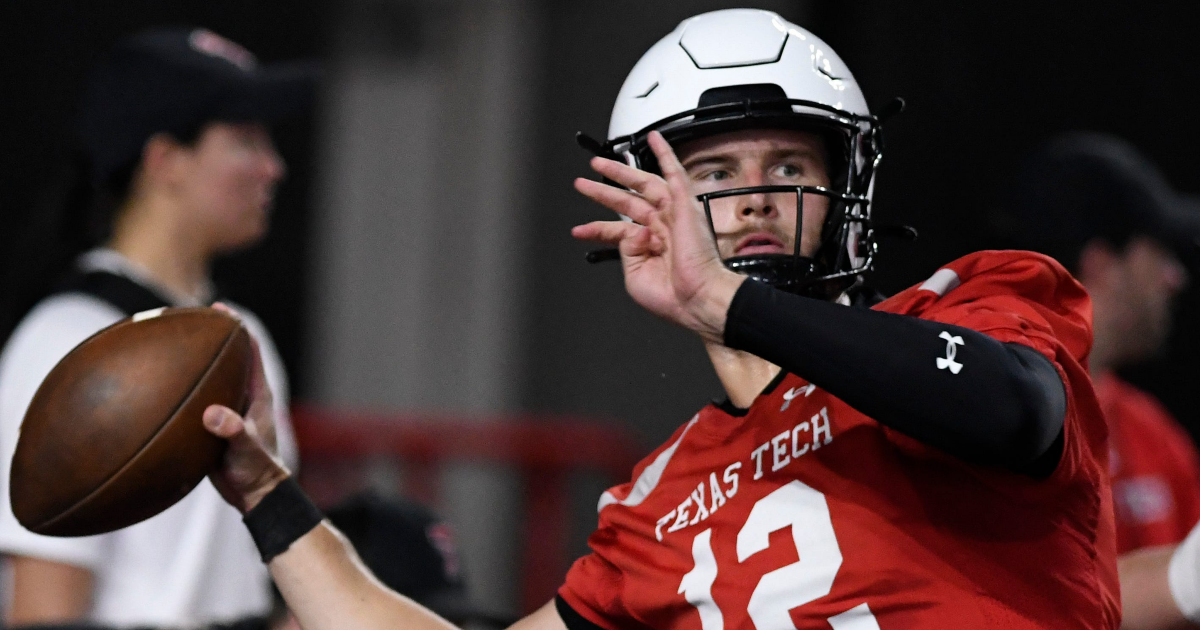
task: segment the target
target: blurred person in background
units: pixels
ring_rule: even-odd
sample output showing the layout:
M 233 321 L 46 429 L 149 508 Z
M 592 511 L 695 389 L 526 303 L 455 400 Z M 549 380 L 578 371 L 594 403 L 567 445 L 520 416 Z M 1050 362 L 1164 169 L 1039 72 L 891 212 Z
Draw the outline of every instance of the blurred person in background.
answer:
M 311 101 L 316 79 L 306 66 L 260 66 L 248 50 L 204 28 L 151 29 L 122 40 L 91 72 L 79 109 L 79 140 L 87 165 L 72 201 L 85 205 L 97 247 L 78 257 L 71 273 L 24 317 L 0 353 L 0 549 L 8 560 L 4 617 L 9 626 L 85 620 L 115 626 L 186 626 L 265 615 L 272 604 L 268 577 L 236 510 L 225 504 L 207 480 L 163 514 L 123 530 L 85 538 L 49 538 L 24 530 L 14 518 L 8 496 L 8 473 L 24 412 L 46 373 L 74 346 L 97 331 L 136 312 L 162 306 L 207 306 L 217 297 L 209 273 L 214 257 L 255 244 L 264 236 L 276 186 L 286 171 L 269 134 L 270 123 L 294 114 Z M 286 375 L 270 336 L 258 319 L 241 308 L 244 322 L 260 346 L 268 380 L 277 392 L 278 444 L 283 460 L 296 463 L 296 449 L 288 420 Z
M 1109 427 L 1111 455 L 1110 460 L 1124 615 L 1123 627 L 1137 630 L 1191 627 L 1171 597 L 1166 570 L 1176 547 L 1200 520 L 1200 459 L 1191 438 L 1156 398 L 1121 379 L 1115 371 L 1159 354 L 1170 333 L 1175 298 L 1189 281 L 1183 260 L 1194 260 L 1200 239 L 1200 216 L 1193 201 L 1177 194 L 1156 167 L 1128 142 L 1102 133 L 1072 133 L 1050 140 L 1025 163 L 1009 189 L 998 226 L 1014 246 L 1047 253 L 1071 270 L 1092 297 L 1094 342 L 1089 360 L 1093 383 Z M 1189 550 L 1179 561 L 1200 570 L 1200 556 Z M 1180 602 L 1197 619 L 1200 600 Z M 1181 590 L 1178 595 L 1185 599 L 1197 595 Z
M 574 237 L 616 247 L 626 288 L 638 305 L 701 338 L 727 395 L 680 425 L 674 436 L 636 466 L 632 480 L 602 494 L 590 553 L 574 564 L 556 598 L 513 626 L 518 630 L 719 630 L 723 628 L 873 630 L 901 628 L 1113 629 L 1119 622 L 1115 542 L 1107 468 L 1107 431 L 1083 362 L 1091 345 L 1090 305 L 1082 287 L 1055 260 L 1030 252 L 977 252 L 950 263 L 923 283 L 878 304 L 860 282 L 876 253 L 870 199 L 882 148 L 881 130 L 849 70 L 823 40 L 773 13 L 741 8 L 696 15 L 658 42 L 634 67 L 617 97 L 606 143 L 582 138 L 598 155 L 590 164 L 606 181 L 575 180 L 575 189 L 622 216 L 575 227 Z M 257 377 L 246 416 L 214 404 L 205 413 L 206 428 L 229 441 L 224 467 L 211 477 L 226 499 L 241 510 L 283 594 L 306 630 L 395 628 L 437 630 L 451 627 L 432 611 L 380 586 L 255 435 L 272 422 L 269 387 Z

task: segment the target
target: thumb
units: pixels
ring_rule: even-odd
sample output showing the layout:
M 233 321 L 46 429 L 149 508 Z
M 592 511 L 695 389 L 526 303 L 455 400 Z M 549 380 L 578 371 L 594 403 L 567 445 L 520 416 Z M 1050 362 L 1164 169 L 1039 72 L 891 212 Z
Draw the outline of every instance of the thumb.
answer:
M 218 437 L 228 440 L 234 439 L 245 431 L 245 422 L 242 417 L 227 407 L 220 405 L 210 405 L 203 414 L 203 422 L 205 429 Z

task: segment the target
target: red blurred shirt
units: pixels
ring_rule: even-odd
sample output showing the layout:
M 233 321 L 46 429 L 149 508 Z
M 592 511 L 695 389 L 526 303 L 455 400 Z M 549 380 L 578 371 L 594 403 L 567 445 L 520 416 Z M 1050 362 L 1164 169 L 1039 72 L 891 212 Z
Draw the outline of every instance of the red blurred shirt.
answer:
M 1096 380 L 1095 390 L 1110 429 L 1110 462 L 1119 554 L 1146 547 L 1180 543 L 1200 519 L 1200 464 L 1193 441 L 1156 399 L 1113 375 L 1107 374 Z
M 743 417 L 709 404 L 634 469 L 634 481 L 611 489 L 601 498 L 599 525 L 589 542 L 593 552 L 574 564 L 559 595 L 582 616 L 605 629 L 704 630 L 779 630 L 819 628 L 834 630 L 1116 628 L 1119 620 L 1111 499 L 1108 486 L 1106 428 L 1083 365 L 1091 342 L 1089 300 L 1081 287 L 1050 259 L 1022 252 L 980 252 L 951 263 L 922 286 L 911 288 L 879 305 L 878 309 L 972 328 L 1002 341 L 1026 344 L 1048 356 L 1059 369 L 1069 394 L 1062 461 L 1050 478 L 1038 481 L 1006 471 L 970 465 L 885 427 L 793 374 L 759 396 Z

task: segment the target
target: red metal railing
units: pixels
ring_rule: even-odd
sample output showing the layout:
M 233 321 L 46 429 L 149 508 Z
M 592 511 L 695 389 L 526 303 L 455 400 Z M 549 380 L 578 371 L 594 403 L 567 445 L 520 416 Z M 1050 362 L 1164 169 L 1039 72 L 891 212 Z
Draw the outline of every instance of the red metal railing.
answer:
M 523 520 L 521 600 L 524 611 L 532 611 L 553 597 L 571 560 L 568 548 L 569 517 L 568 478 L 572 471 L 591 469 L 610 475 L 614 483 L 626 480 L 643 451 L 629 433 L 615 424 L 577 417 L 520 415 L 479 418 L 428 415 L 408 416 L 357 413 L 302 405 L 293 409 L 293 419 L 302 459 L 300 481 L 319 504 L 328 505 L 364 485 L 364 468 L 378 461 L 402 462 L 405 495 L 430 504 L 437 503 L 437 472 L 440 466 L 457 461 L 488 462 L 512 468 L 522 474 L 526 502 Z

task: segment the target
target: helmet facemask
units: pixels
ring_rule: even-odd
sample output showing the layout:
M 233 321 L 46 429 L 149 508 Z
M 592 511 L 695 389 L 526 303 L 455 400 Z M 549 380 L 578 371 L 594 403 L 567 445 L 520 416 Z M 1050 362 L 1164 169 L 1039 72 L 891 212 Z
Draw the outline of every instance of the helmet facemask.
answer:
M 834 299 L 852 285 L 861 273 L 870 267 L 874 244 L 866 241 L 869 231 L 869 218 L 865 211 L 867 200 L 819 186 L 765 185 L 722 190 L 696 195 L 704 209 L 709 227 L 718 243 L 722 235 L 718 224 L 726 224 L 731 220 L 725 215 L 742 211 L 737 198 L 754 195 L 770 195 L 781 214 L 795 213 L 791 252 L 777 253 L 758 253 L 723 257 L 724 266 L 734 271 L 782 290 L 819 299 Z M 828 201 L 824 219 L 810 217 L 817 210 L 814 197 L 821 197 Z M 816 239 L 806 239 L 806 225 L 808 230 L 818 232 Z M 778 203 L 781 198 L 788 198 L 788 202 Z

